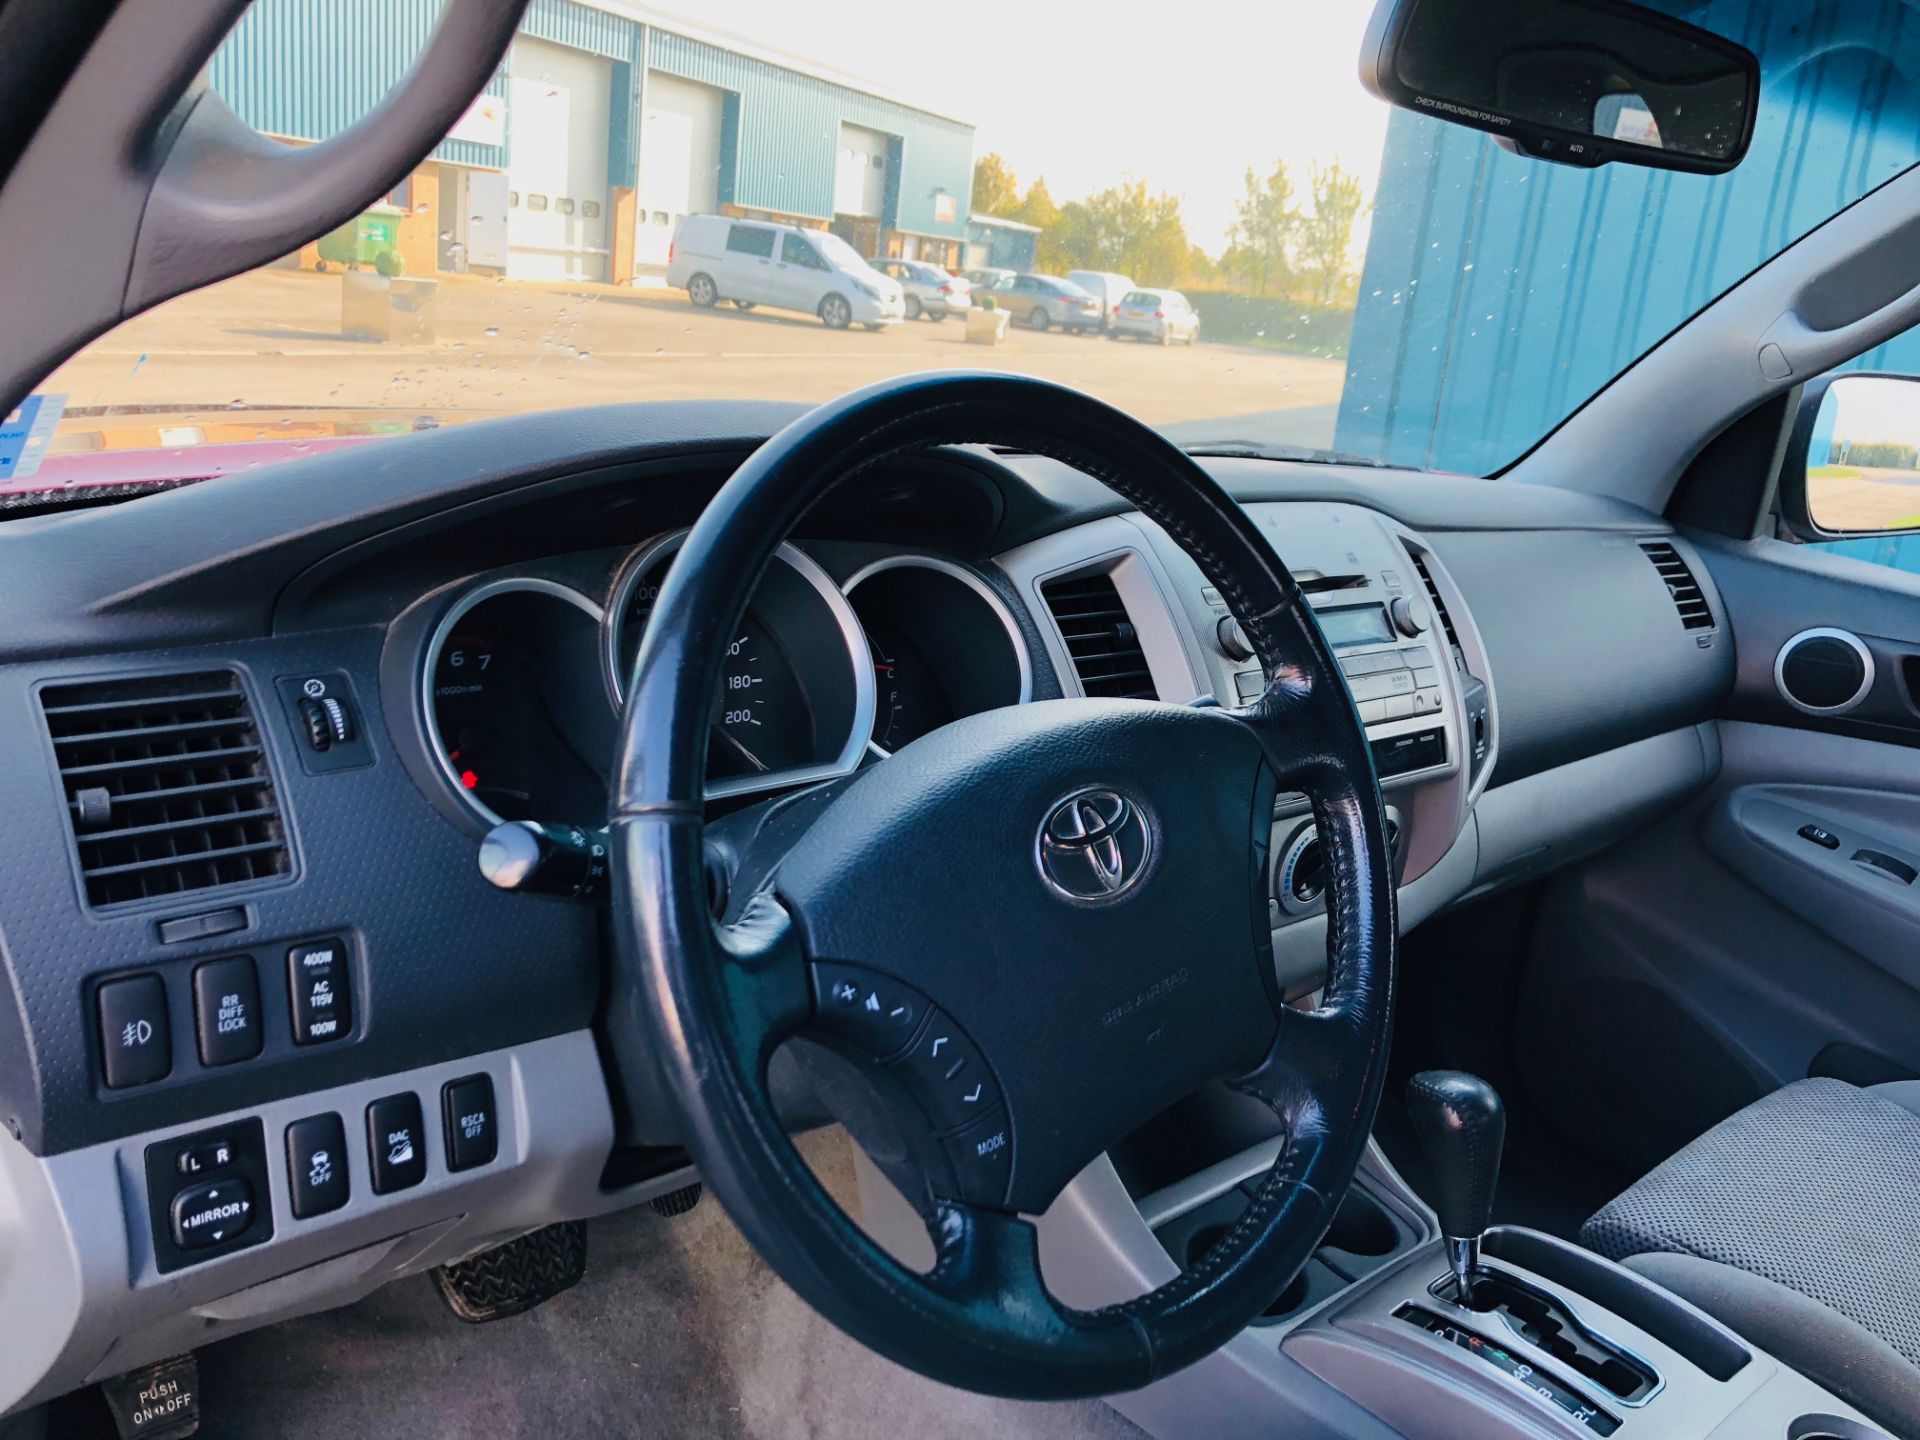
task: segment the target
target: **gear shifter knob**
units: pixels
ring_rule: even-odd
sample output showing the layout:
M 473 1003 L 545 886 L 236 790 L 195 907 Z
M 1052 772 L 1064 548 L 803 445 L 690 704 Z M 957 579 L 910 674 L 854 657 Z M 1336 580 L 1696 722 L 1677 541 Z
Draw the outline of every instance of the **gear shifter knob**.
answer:
M 1463 1302 L 1471 1296 L 1473 1271 L 1477 1268 L 1480 1238 L 1490 1221 L 1505 1135 L 1505 1108 L 1496 1090 L 1482 1079 L 1461 1071 L 1432 1070 L 1418 1073 L 1408 1082 L 1406 1101 L 1415 1134 L 1434 1175 L 1433 1205 L 1448 1243 L 1449 1258 Z

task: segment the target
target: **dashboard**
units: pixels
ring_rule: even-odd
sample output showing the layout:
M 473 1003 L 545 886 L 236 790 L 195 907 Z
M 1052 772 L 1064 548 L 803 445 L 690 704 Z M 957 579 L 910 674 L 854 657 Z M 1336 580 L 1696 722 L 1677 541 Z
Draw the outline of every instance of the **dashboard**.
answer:
M 628 676 L 684 529 L 751 448 L 797 412 L 780 405 L 660 404 L 611 407 L 451 427 L 101 509 L 0 526 L 0 560 L 14 584 L 0 655 L 0 798 L 10 819 L 0 919 L 0 1249 L 29 1259 L 0 1275 L 0 1411 L 251 1326 L 332 1303 L 539 1226 L 642 1202 L 695 1180 L 646 1075 L 620 1073 L 605 917 L 588 905 L 495 889 L 478 874 L 478 840 L 501 820 L 599 825 Z M 1256 518 L 1305 587 L 1369 733 L 1393 832 L 1402 926 L 1603 845 L 1702 786 L 1714 769 L 1710 722 L 1733 681 L 1732 637 L 1701 557 L 1659 517 L 1592 497 L 1445 477 L 1219 458 L 1204 463 Z M 711 814 L 730 823 L 803 823 L 807 805 L 952 718 L 1078 694 L 1237 705 L 1259 679 L 1228 611 L 1184 551 L 1096 482 L 1041 457 L 964 449 L 916 455 L 841 485 L 749 588 L 713 709 L 706 784 Z M 1269 913 L 1277 978 L 1289 995 L 1309 995 L 1325 974 L 1324 874 L 1305 800 L 1282 795 L 1273 816 Z M 1710 628 L 1686 628 L 1661 570 L 1677 557 L 1705 598 Z

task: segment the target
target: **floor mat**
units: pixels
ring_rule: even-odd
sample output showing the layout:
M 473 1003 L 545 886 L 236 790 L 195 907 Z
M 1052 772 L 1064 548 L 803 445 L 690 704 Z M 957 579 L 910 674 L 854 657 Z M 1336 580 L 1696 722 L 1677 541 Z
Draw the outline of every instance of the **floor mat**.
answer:
M 1102 1403 L 1034 1404 L 989 1399 L 937 1385 L 883 1360 L 823 1321 L 761 1262 L 711 1199 L 687 1216 L 664 1221 L 645 1207 L 590 1224 L 588 1273 L 578 1286 L 526 1314 L 476 1327 L 455 1321 L 425 1275 L 397 1283 L 351 1307 L 274 1326 L 202 1349 L 203 1435 L 211 1440 L 259 1440 L 326 1435 L 331 1440 L 584 1440 L 613 1437 L 710 1437 L 714 1440 L 953 1440 L 1004 1437 L 1032 1440 L 1135 1440 L 1143 1433 Z M 849 1141 L 836 1129 L 803 1138 L 802 1151 L 843 1205 L 853 1193 Z

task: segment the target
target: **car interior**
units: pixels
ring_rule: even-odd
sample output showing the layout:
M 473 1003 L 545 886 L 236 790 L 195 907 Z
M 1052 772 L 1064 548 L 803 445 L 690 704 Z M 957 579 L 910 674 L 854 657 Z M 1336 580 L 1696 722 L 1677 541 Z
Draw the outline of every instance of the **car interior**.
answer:
M 1177 438 L 1080 387 L 982 365 L 886 373 L 817 404 L 770 392 L 551 407 L 408 432 L 207 479 L 0 494 L 0 963 L 0 1435 L 637 1435 L 1889 1440 L 1920 1435 L 1920 589 L 1897 540 L 1920 523 L 1920 389 L 1884 348 L 1920 322 L 1920 167 L 1871 173 L 1862 150 L 1815 224 L 1770 233 L 1762 263 L 1711 289 L 1486 475 L 1447 459 Z M 0 2 L 0 251 L 7 269 L 0 408 L 23 445 L 47 377 L 117 325 L 299 250 L 394 189 L 484 94 L 529 12 L 526 0 L 447 0 L 401 81 L 334 136 L 296 147 L 262 134 L 204 82 L 246 0 Z M 1390 117 L 1534 186 L 1647 186 L 1637 225 L 1739 176 L 1799 98 L 1755 52 L 1776 19 L 1804 51 L 1837 42 L 1840 6 L 1561 0 L 1379 0 L 1350 66 Z M 1187 348 L 1099 347 L 1102 364 L 1169 364 L 1212 353 L 1212 316 Z M 1920 18 L 1889 4 L 1884 50 L 1920 54 Z M 1401 304 L 1361 283 L 1350 378 L 1367 321 Z M 1522 388 L 1524 366 L 1488 363 L 1474 386 Z M 1379 408 L 1447 403 L 1399 381 Z

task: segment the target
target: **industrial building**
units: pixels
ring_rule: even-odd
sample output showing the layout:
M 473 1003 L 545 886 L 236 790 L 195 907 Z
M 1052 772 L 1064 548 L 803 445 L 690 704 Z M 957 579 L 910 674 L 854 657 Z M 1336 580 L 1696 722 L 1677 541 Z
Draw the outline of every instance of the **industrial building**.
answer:
M 410 274 L 475 270 L 518 277 L 629 282 L 663 269 L 674 224 L 683 213 L 721 213 L 831 228 L 864 254 L 962 262 L 975 138 L 970 123 L 926 111 L 825 67 L 615 0 L 533 0 L 502 70 L 430 158 L 388 197 L 399 213 L 397 247 Z M 242 118 L 268 134 L 308 143 L 340 131 L 377 103 L 418 54 L 440 11 L 438 0 L 256 0 L 211 62 L 210 84 Z

